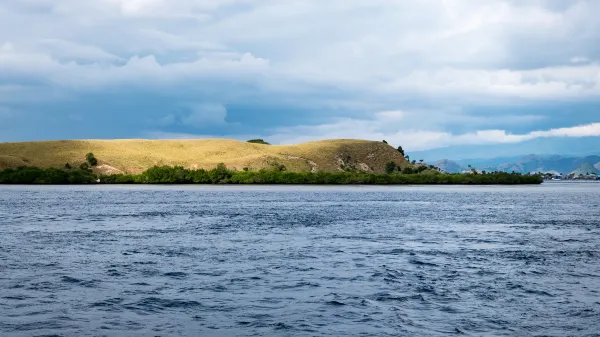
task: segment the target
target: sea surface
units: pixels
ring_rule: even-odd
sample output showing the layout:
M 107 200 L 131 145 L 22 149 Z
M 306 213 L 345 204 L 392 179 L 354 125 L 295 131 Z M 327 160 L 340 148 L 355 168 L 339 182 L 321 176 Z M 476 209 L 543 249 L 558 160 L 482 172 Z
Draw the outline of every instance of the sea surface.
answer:
M 400 187 L 138 186 L 0 186 L 0 336 L 446 336 L 600 336 L 600 183 L 545 183 L 539 186 L 404 186 Z

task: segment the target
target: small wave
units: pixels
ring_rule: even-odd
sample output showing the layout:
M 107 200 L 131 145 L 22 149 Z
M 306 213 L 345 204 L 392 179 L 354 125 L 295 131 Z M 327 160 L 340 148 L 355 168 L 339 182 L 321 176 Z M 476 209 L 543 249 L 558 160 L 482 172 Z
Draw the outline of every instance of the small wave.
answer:
M 90 305 L 91 308 L 101 308 L 108 311 L 117 311 L 121 309 L 117 307 L 125 300 L 121 298 L 112 298 L 103 301 L 95 302 Z
M 228 271 L 198 271 L 194 272 L 195 275 L 206 276 L 222 276 L 228 273 L 226 272 Z
M 181 272 L 168 272 L 163 274 L 163 276 L 164 276 L 177 279 L 182 279 L 187 277 L 188 275 L 187 273 Z
M 277 323 L 273 324 L 274 329 L 277 330 L 291 330 L 293 327 L 290 325 L 285 324 L 280 322 L 281 323 Z
M 26 295 L 8 295 L 10 296 L 1 297 L 4 299 L 11 300 L 15 300 L 19 301 L 34 298 Z
M 545 296 L 550 297 L 554 297 L 554 295 L 550 293 L 545 291 L 529 289 L 525 289 L 525 293 L 530 294 Z
M 116 277 L 123 276 L 124 274 L 115 269 L 111 269 L 107 270 L 107 275 L 112 277 Z
M 325 302 L 325 304 L 335 306 L 345 306 L 346 304 L 342 302 L 334 300 L 330 301 Z
M 96 281 L 87 281 L 68 276 L 62 276 L 61 279 L 62 282 L 67 283 L 80 285 L 86 287 L 96 287 Z
M 414 300 L 421 301 L 425 301 L 425 299 L 421 294 L 404 296 L 398 296 L 392 295 L 388 293 L 380 293 L 372 296 L 371 299 L 372 299 L 379 302 L 384 302 L 393 301 L 404 302 Z
M 273 289 L 281 290 L 286 289 L 292 289 L 306 287 L 320 287 L 320 285 L 316 283 L 308 282 L 299 282 L 295 284 L 291 284 L 275 286 L 274 285 Z
M 434 263 L 428 262 L 423 261 L 415 259 L 411 259 L 410 258 L 409 263 L 416 265 L 424 266 L 437 267 L 438 265 Z
M 131 310 L 140 310 L 146 312 L 155 312 L 164 310 L 169 309 L 187 309 L 196 308 L 202 306 L 199 302 L 191 300 L 173 299 L 166 299 L 154 297 L 150 297 L 148 298 L 144 298 L 141 300 L 132 304 L 126 305 L 125 308 Z

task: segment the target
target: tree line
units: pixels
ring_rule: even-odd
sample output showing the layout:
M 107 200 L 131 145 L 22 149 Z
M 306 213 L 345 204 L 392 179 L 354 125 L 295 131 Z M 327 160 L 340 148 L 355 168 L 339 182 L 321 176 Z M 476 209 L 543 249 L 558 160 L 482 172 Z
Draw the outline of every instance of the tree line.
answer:
M 11 168 L 0 171 L 0 184 L 86 184 L 99 182 L 105 184 L 311 184 L 334 185 L 364 184 L 369 185 L 424 184 L 539 184 L 543 182 L 541 175 L 526 175 L 497 172 L 482 174 L 447 174 L 436 172 L 429 172 L 417 174 L 404 174 L 397 171 L 389 174 L 382 174 L 358 172 L 294 172 L 278 169 L 252 171 L 248 170 L 239 171 L 228 169 L 224 164 L 220 164 L 215 168 L 210 170 L 200 169 L 189 169 L 179 166 L 158 166 L 152 167 L 140 174 L 117 174 L 98 176 L 88 169 L 67 169 L 27 167 Z

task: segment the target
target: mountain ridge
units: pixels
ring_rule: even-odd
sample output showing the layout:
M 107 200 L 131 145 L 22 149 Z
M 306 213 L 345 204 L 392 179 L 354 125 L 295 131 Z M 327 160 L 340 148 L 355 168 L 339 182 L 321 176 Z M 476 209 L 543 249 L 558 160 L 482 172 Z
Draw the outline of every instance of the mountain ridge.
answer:
M 454 173 L 467 170 L 469 165 L 481 171 L 498 171 L 524 173 L 535 172 L 550 172 L 554 171 L 564 174 L 568 174 L 586 165 L 599 169 L 600 167 L 600 156 L 596 155 L 573 157 L 554 155 L 545 156 L 543 155 L 530 154 L 515 159 L 504 157 L 484 159 L 451 160 L 447 159 L 437 161 L 433 164 L 450 173 Z

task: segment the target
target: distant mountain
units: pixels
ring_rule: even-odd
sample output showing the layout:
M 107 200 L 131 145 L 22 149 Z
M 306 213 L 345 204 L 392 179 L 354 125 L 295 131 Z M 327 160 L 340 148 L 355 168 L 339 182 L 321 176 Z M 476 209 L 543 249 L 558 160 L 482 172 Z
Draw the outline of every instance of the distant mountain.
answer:
M 522 157 L 528 154 L 533 153 L 548 156 L 557 154 L 567 157 L 577 157 L 595 154 L 600 156 L 600 137 L 582 137 L 580 138 L 565 138 L 558 141 L 553 138 L 540 138 L 518 143 L 503 144 L 461 145 L 456 145 L 447 147 L 421 151 L 406 151 L 411 158 L 416 160 L 423 159 L 428 162 L 432 163 L 438 160 L 445 159 L 451 159 L 460 163 L 461 160 L 469 158 L 481 158 L 485 159 L 504 158 L 514 158 L 511 160 L 505 160 L 504 163 L 516 162 Z M 478 165 L 476 162 L 472 165 Z
M 584 176 L 592 174 L 600 174 L 600 170 L 597 169 L 592 165 L 588 163 L 583 163 L 581 166 L 572 172 L 570 173 L 576 176 L 584 175 L 582 176 Z
M 590 168 L 596 170 L 600 170 L 600 156 L 596 155 L 580 157 L 566 157 L 555 155 L 547 156 L 533 155 L 534 154 L 521 157 L 506 157 L 483 159 L 450 160 L 446 159 L 435 162 L 434 165 L 447 172 L 451 173 L 455 173 L 467 170 L 469 165 L 481 171 L 498 171 L 523 173 L 534 172 L 551 172 L 553 171 L 564 174 L 568 174 L 580 168 L 585 164 L 585 169 L 590 170 Z
M 446 160 L 441 160 L 434 163 L 433 165 L 441 169 L 442 171 L 450 173 L 458 173 L 464 170 L 461 165 L 460 165 L 456 162 L 451 160 L 445 159 Z

